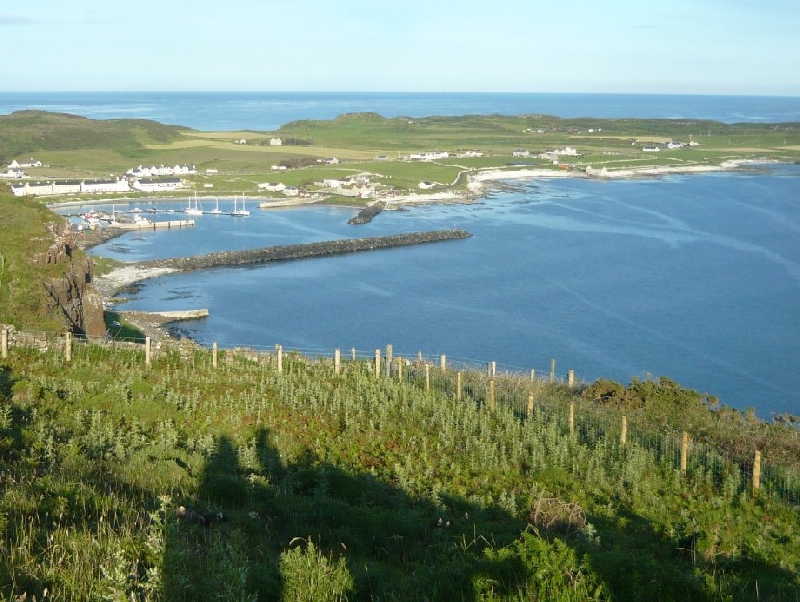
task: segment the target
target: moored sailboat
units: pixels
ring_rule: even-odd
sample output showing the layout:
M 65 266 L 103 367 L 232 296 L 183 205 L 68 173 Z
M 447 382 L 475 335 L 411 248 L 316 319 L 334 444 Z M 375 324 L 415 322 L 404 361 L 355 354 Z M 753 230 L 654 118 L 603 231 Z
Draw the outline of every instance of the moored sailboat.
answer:
M 234 194 L 234 208 L 230 215 L 240 217 L 246 217 L 250 215 L 250 211 L 246 209 L 246 203 L 244 194 L 243 192 L 242 199 L 242 209 L 237 209 L 236 198 Z
M 196 192 L 195 190 L 194 197 L 194 205 L 192 205 L 192 198 L 189 199 L 189 204 L 185 212 L 186 214 L 191 215 L 202 215 L 203 212 L 199 205 L 199 201 L 198 201 Z

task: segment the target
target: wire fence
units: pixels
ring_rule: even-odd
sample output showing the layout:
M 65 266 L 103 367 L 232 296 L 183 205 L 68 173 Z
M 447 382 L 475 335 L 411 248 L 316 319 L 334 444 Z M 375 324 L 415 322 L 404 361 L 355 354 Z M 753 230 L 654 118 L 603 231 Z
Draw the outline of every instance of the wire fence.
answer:
M 333 373 L 355 368 L 368 372 L 376 378 L 389 378 L 410 387 L 439 394 L 492 411 L 503 408 L 524 419 L 542 419 L 556 424 L 564 436 L 576 437 L 587 446 L 613 440 L 624 446 L 635 446 L 646 451 L 660 462 L 686 475 L 703 474 L 716 485 L 734 494 L 755 490 L 793 505 L 800 505 L 800 457 L 787 464 L 761 458 L 761 452 L 752 447 L 747 454 L 725 451 L 686 432 L 653 427 L 644 416 L 627 416 L 620 412 L 612 412 L 575 394 L 581 384 L 575 381 L 573 371 L 557 373 L 555 360 L 541 370 L 531 370 L 489 362 L 418 353 L 397 355 L 389 344 L 385 350 L 326 350 L 294 348 L 286 351 L 282 346 L 234 346 L 219 350 L 215 343 L 209 350 L 189 340 L 164 339 L 153 344 L 149 338 L 128 339 L 112 338 L 92 342 L 70 333 L 15 331 L 0 328 L 0 351 L 3 359 L 16 352 L 56 352 L 69 361 L 76 357 L 148 364 L 177 351 L 183 359 L 205 362 L 212 368 L 235 358 L 246 358 L 280 371 L 292 360 L 326 365 Z M 785 425 L 797 439 L 800 429 Z

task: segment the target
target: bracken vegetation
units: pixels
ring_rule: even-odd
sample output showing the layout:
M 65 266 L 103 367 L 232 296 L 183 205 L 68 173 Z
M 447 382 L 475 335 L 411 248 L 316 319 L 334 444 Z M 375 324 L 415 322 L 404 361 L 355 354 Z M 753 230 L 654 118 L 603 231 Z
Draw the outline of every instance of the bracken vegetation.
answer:
M 667 380 L 584 387 L 498 376 L 487 403 L 486 374 L 464 373 L 461 399 L 438 371 L 430 387 L 430 371 L 409 362 L 402 377 L 377 376 L 370 360 L 347 360 L 337 374 L 332 360 L 285 355 L 223 351 L 215 368 L 210 351 L 181 352 L 162 349 L 148 366 L 140 346 L 129 348 L 76 344 L 70 363 L 53 343 L 49 352 L 14 346 L 0 365 L 0 597 L 68 600 L 587 600 L 797 600 L 800 589 L 800 521 L 797 480 L 785 476 L 782 496 L 767 486 L 755 492 L 738 463 L 710 462 L 714 449 L 731 457 L 724 440 L 739 430 L 737 444 L 749 441 L 748 426 L 781 443 L 789 455 L 780 460 L 786 475 L 798 473 L 797 430 L 788 424 L 765 425 L 744 414 L 714 410 L 712 402 Z M 629 437 L 624 446 L 614 425 L 621 414 L 633 410 L 630 431 L 646 429 L 647 421 L 634 418 L 636 409 L 658 418 L 650 434 L 664 436 L 667 423 L 684 426 L 676 416 L 687 415 L 708 441 L 701 454 L 693 454 L 685 473 L 646 437 Z M 563 417 L 571 402 L 578 416 L 572 434 Z M 536 402 L 529 412 L 509 401 L 519 397 Z M 617 396 L 596 395 L 613 387 Z

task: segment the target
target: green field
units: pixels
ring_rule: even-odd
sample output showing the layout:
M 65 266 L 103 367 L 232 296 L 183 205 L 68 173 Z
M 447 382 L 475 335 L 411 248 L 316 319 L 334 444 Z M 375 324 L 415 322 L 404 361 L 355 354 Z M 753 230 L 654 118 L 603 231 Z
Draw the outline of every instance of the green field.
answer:
M 313 193 L 323 178 L 369 173 L 385 190 L 418 191 L 418 182 L 428 180 L 442 184 L 444 188 L 462 189 L 466 182 L 458 173 L 468 170 L 508 168 L 514 149 L 527 149 L 532 155 L 570 145 L 582 154 L 566 160 L 570 169 L 580 172 L 588 166 L 621 169 L 632 166 L 687 165 L 715 165 L 729 159 L 800 160 L 800 124 L 723 124 L 714 122 L 681 120 L 563 119 L 546 116 L 479 116 L 386 119 L 376 114 L 350 114 L 328 121 L 305 120 L 285 124 L 276 132 L 201 132 L 139 120 L 116 120 L 98 121 L 72 116 L 28 111 L 0 117 L 0 161 L 36 155 L 46 166 L 27 170 L 33 178 L 98 178 L 121 173 L 140 164 L 195 164 L 199 174 L 185 179 L 198 190 L 211 183 L 213 194 L 258 194 L 258 182 L 279 181 Z M 405 161 L 403 157 L 424 151 L 447 151 L 454 155 L 468 151 L 482 151 L 482 158 L 451 158 L 433 163 Z M 642 152 L 642 146 L 670 140 L 693 141 L 700 145 L 655 153 Z M 524 162 L 547 167 L 548 161 L 527 158 Z M 270 147 L 269 139 L 279 136 L 285 144 Z M 328 156 L 340 159 L 337 166 L 322 163 Z M 271 170 L 272 165 L 287 165 L 288 171 Z M 218 169 L 219 175 L 205 176 L 205 169 Z

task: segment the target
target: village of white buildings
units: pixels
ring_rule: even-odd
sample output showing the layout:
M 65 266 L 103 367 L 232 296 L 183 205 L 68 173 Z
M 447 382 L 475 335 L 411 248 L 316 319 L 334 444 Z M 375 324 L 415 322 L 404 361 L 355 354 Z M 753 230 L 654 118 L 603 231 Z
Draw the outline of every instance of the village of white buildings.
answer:
M 145 193 L 168 192 L 191 188 L 194 184 L 184 177 L 198 174 L 195 165 L 179 164 L 173 166 L 155 165 L 149 167 L 141 165 L 127 170 L 124 175 L 105 179 L 51 179 L 35 180 L 26 174 L 26 169 L 43 167 L 42 162 L 32 158 L 24 161 L 13 160 L 0 176 L 8 182 L 14 196 L 48 196 L 82 194 Z M 367 174 L 340 178 L 326 178 L 316 184 L 334 195 L 351 197 L 370 198 L 376 195 L 375 185 L 371 184 Z M 576 148 L 568 147 L 533 153 L 526 149 L 514 149 L 511 154 L 512 159 L 536 158 L 564 168 L 563 160 L 582 156 Z M 416 162 L 430 162 L 455 158 L 475 158 L 485 156 L 482 151 L 468 150 L 463 152 L 435 151 L 418 152 L 396 157 L 399 161 Z M 281 182 L 263 182 L 256 185 L 259 192 L 278 193 L 288 197 L 298 196 L 302 193 L 297 187 L 288 186 Z M 640 148 L 644 153 L 678 149 L 687 146 L 698 146 L 693 140 L 686 144 L 677 141 L 655 144 L 646 144 Z M 447 185 L 425 180 L 418 183 L 418 189 L 425 190 Z M 316 160 L 327 165 L 336 165 L 340 162 L 335 156 Z M 276 164 L 269 167 L 272 172 L 286 171 L 288 166 Z M 217 169 L 209 168 L 204 172 L 207 177 L 219 174 Z M 281 146 L 280 138 L 270 139 L 270 146 Z M 389 161 L 387 155 L 378 155 L 376 160 Z M 247 144 L 246 139 L 240 139 L 235 144 Z M 205 188 L 212 188 L 214 184 L 206 183 Z

